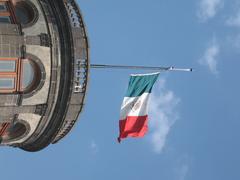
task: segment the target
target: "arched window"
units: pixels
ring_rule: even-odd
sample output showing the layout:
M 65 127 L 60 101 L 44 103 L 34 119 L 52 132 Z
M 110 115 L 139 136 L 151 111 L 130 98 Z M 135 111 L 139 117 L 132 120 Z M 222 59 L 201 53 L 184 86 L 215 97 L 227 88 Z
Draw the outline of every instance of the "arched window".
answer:
M 14 3 L 14 6 L 16 17 L 19 23 L 20 23 L 24 26 L 26 26 L 30 24 L 33 24 L 36 20 L 38 16 L 37 10 L 34 5 L 30 1 L 26 1 L 27 0 L 23 1 L 16 1 L 18 2 Z
M 21 76 L 22 82 L 22 90 L 24 90 L 25 88 L 25 90 L 29 88 L 33 82 L 35 73 L 34 70 L 34 65 L 31 63 L 32 62 L 26 59 L 24 59 L 22 63 L 22 78 Z
M 21 70 L 22 70 L 20 78 L 21 78 L 20 81 L 21 92 L 26 93 L 28 93 L 36 89 L 40 83 L 42 77 L 40 68 L 37 63 L 29 59 L 24 59 L 20 62 L 22 63 Z
M 38 13 L 37 9 L 34 5 L 34 4 L 29 1 L 25 0 L 14 0 L 16 1 L 8 0 L 0 0 L 0 23 L 15 24 L 19 23 L 20 24 L 24 27 L 26 27 L 35 23 L 38 17 Z
M 27 93 L 35 89 L 35 88 L 38 84 L 41 78 L 41 75 L 40 70 L 36 63 L 32 61 L 27 59 L 7 58 L 0 58 L 0 93 L 19 93 L 17 92 Z
M 20 138 L 24 135 L 25 135 L 27 131 L 27 127 L 21 122 L 18 122 L 14 123 L 4 123 L 0 124 L 0 140 L 5 142 L 8 141 L 14 140 L 18 138 Z

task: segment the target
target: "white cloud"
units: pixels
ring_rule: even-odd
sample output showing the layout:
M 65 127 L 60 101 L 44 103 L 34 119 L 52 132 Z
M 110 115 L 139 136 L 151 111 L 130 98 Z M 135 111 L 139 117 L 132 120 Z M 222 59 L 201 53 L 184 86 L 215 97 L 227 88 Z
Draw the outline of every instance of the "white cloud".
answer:
M 150 141 L 153 146 L 153 150 L 157 153 L 161 153 L 164 147 L 166 142 L 167 136 L 169 133 L 171 128 L 174 124 L 177 119 L 178 119 L 178 115 L 175 108 L 179 104 L 180 100 L 180 99 L 176 97 L 173 91 L 168 90 L 165 88 L 165 84 L 166 80 L 164 79 L 160 79 L 156 85 L 155 90 L 152 92 L 151 97 L 149 109 L 149 121 L 150 131 L 149 135 Z
M 176 160 L 176 167 L 175 171 L 174 175 L 175 173 L 175 178 L 173 179 L 179 180 L 183 180 L 187 179 L 187 177 L 190 171 L 190 166 L 191 162 L 190 161 L 190 157 L 186 155 L 182 157 L 181 158 Z
M 91 150 L 95 155 L 98 151 L 98 147 L 95 141 L 93 139 L 91 143 L 90 144 L 90 148 Z
M 185 180 L 187 175 L 189 171 L 189 166 L 186 164 L 184 164 L 179 168 L 178 173 L 178 180 Z
M 236 35 L 231 35 L 227 37 L 227 42 L 228 44 L 227 45 L 232 48 L 236 49 L 236 50 L 239 54 L 240 46 L 240 34 L 234 34 Z
M 217 43 L 215 39 L 213 39 L 210 43 L 206 50 L 205 51 L 204 55 L 203 56 L 199 61 L 200 64 L 203 65 L 207 66 L 212 73 L 214 74 L 218 74 L 217 68 L 218 60 L 218 56 L 220 52 L 220 48 L 218 43 Z
M 233 16 L 228 19 L 227 19 L 226 23 L 229 27 L 230 26 L 240 27 L 240 8 L 237 13 Z
M 199 9 L 197 13 L 198 18 L 203 22 L 207 21 L 209 19 L 214 17 L 221 8 L 223 8 L 224 4 L 223 0 L 201 0 L 199 4 Z

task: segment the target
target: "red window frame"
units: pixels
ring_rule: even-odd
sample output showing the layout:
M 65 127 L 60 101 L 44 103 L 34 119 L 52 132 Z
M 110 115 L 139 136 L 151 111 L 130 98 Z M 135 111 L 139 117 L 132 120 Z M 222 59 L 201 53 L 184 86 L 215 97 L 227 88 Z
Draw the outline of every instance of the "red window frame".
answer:
M 0 2 L 2 2 L 6 4 L 7 10 L 5 11 L 0 12 L 0 17 L 9 17 L 11 21 L 12 24 L 16 24 L 17 22 L 17 21 L 14 8 L 13 4 L 11 0 L 0 0 Z
M 0 137 L 4 136 L 6 133 L 6 132 L 10 125 L 10 123 L 4 123 L 0 124 Z
M 0 58 L 0 62 L 1 60 L 8 61 L 15 61 L 15 71 L 10 72 L 6 72 L 0 71 L 0 78 L 14 78 L 15 80 L 14 84 L 14 88 L 0 88 L 0 93 L 13 93 L 22 91 L 21 84 L 22 67 L 22 60 L 18 58 Z

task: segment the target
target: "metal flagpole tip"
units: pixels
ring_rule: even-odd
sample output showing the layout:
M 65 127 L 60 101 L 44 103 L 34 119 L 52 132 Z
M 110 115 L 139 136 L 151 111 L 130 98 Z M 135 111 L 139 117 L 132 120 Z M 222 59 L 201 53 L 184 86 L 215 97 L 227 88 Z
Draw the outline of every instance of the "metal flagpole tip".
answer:
M 186 69 L 182 68 L 176 68 L 172 66 L 168 68 L 168 71 L 180 71 L 191 72 L 194 70 L 191 68 L 187 68 L 189 69 L 184 68 Z
M 172 66 L 168 69 L 170 70 L 174 70 L 176 68 Z

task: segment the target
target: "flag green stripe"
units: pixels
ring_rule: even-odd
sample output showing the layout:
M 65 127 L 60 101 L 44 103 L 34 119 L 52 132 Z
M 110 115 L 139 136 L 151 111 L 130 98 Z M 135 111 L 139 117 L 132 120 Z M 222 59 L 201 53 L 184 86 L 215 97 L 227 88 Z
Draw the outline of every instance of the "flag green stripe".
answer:
M 159 75 L 160 74 L 150 74 L 152 75 L 136 76 L 132 76 L 130 77 L 129 84 L 127 92 L 125 96 L 128 97 L 135 97 L 140 96 L 144 93 L 151 93 L 152 89 L 153 86 L 157 79 Z

